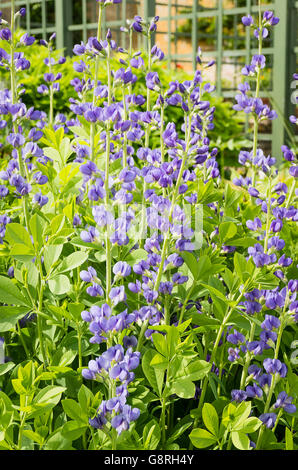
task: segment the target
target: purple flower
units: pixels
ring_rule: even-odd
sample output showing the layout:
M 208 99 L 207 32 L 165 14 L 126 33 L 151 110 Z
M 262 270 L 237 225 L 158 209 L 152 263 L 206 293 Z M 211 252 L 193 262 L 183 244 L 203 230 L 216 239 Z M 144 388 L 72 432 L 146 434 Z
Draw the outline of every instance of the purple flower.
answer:
M 236 330 L 234 328 L 234 333 L 227 336 L 227 341 L 235 345 L 237 345 L 245 342 L 245 336 L 240 333 Z
M 80 273 L 80 277 L 82 281 L 90 283 L 97 275 L 96 270 L 92 267 L 88 267 L 87 271 L 85 270 L 81 271 Z
M 131 422 L 137 420 L 140 414 L 140 410 L 137 408 L 132 408 L 132 407 L 128 405 L 124 405 L 121 413 L 113 417 L 111 421 L 111 426 L 115 429 L 117 430 L 117 434 L 119 435 L 124 431 L 129 429 L 129 426 Z
M 283 391 L 279 393 L 276 403 L 274 404 L 274 408 L 282 408 L 288 413 L 295 413 L 296 411 L 296 406 L 292 404 L 292 402 L 293 398 L 287 395 L 285 391 Z
M 262 328 L 270 331 L 274 328 L 278 329 L 280 325 L 280 321 L 277 317 L 270 315 L 265 314 L 265 319 L 261 325 Z
M 112 301 L 114 306 L 121 302 L 124 302 L 126 299 L 125 289 L 124 286 L 121 286 L 117 287 L 113 287 L 110 292 L 109 295 L 109 297 Z
M 263 394 L 263 390 L 257 385 L 254 383 L 253 385 L 249 386 L 247 386 L 245 392 L 246 390 L 247 397 L 252 398 L 261 398 Z
M 268 429 L 272 429 L 274 427 L 276 420 L 277 417 L 275 413 L 267 413 L 260 415 L 260 417 L 259 418 Z
M 263 361 L 263 365 L 267 373 L 272 374 L 277 374 L 277 373 L 283 378 L 286 376 L 287 372 L 287 366 L 277 359 L 273 359 L 267 358 Z
M 254 21 L 251 15 L 247 15 L 247 16 L 242 17 L 242 21 L 243 25 L 247 27 L 247 26 L 251 26 L 252 25 Z
M 0 39 L 7 41 L 11 41 L 10 40 L 12 36 L 11 32 L 9 28 L 2 28 L 4 29 L 0 30 Z
M 146 87 L 152 90 L 159 91 L 160 87 L 160 81 L 157 72 L 149 72 L 146 76 Z
M 99 296 L 103 296 L 104 294 L 102 287 L 98 284 L 94 282 L 93 281 L 92 286 L 87 287 L 86 291 L 90 296 L 95 297 Z
M 32 45 L 35 41 L 35 38 L 31 36 L 30 37 L 28 33 L 25 33 L 25 34 L 21 36 L 20 41 L 23 45 L 28 46 Z
M 120 261 L 116 263 L 113 268 L 113 272 L 116 276 L 123 277 L 129 276 L 131 272 L 131 266 L 126 262 L 124 262 Z
M 86 230 L 83 230 L 80 235 L 80 236 L 82 240 L 83 241 L 87 243 L 91 243 L 93 242 L 95 238 L 99 236 L 99 232 L 98 231 L 95 227 L 91 226 Z
M 232 401 L 239 403 L 246 400 L 247 396 L 246 392 L 241 390 L 240 390 L 235 389 L 231 391 L 231 395 Z
M 250 230 L 257 231 L 257 230 L 262 228 L 262 224 L 261 220 L 257 217 L 252 221 L 253 220 L 248 220 L 246 223 L 247 226 Z

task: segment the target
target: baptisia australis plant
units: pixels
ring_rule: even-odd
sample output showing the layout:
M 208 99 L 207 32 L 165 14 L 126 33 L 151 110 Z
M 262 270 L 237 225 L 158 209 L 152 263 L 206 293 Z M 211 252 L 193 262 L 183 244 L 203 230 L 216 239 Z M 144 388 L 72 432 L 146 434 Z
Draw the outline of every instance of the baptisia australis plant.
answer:
M 297 159 L 294 149 L 282 146 L 285 162 L 282 173 L 275 168 L 275 156 L 266 156 L 258 146 L 259 123 L 276 118 L 276 114 L 260 97 L 262 74 L 267 64 L 261 43 L 279 23 L 273 13 L 260 8 L 258 18 L 243 17 L 243 26 L 252 28 L 260 50 L 242 72 L 245 78 L 236 97 L 235 109 L 250 114 L 254 128 L 252 152 L 243 149 L 238 157 L 242 167 L 232 182 L 222 180 L 216 158 L 218 152 L 207 134 L 213 129 L 216 110 L 208 100 L 215 87 L 205 81 L 204 72 L 215 64 L 204 60 L 200 46 L 197 52 L 196 69 L 189 79 L 164 85 L 161 69 L 164 53 L 153 41 L 160 17 L 156 16 L 148 21 L 137 15 L 120 29 L 128 38 L 128 50 L 118 46 L 110 30 L 102 37 L 102 24 L 105 8 L 122 0 L 98 0 L 97 35 L 73 46 L 75 74 L 68 116 L 54 113 L 65 59 L 54 51 L 55 33 L 39 44 L 49 52 L 45 62 L 48 69 L 37 92 L 49 97 L 48 113 L 26 108 L 23 102 L 22 72 L 31 66 L 22 51 L 34 44 L 35 38 L 15 31 L 15 21 L 25 10 L 16 11 L 13 0 L 10 26 L 0 17 L 2 48 L 0 52 L 0 66 L 10 71 L 10 89 L 0 91 L 0 127 L 6 134 L 8 153 L 0 164 L 0 350 L 0 416 L 0 448 L 21 449 L 29 443 L 41 449 L 68 448 L 99 449 L 178 449 L 189 445 L 199 448 L 236 449 L 295 447 L 297 382 L 289 353 L 297 328 L 297 277 L 293 234 L 297 220 Z M 143 35 L 147 52 L 133 50 L 133 35 Z M 182 126 L 167 119 L 167 109 L 184 113 Z M 146 84 L 145 96 L 136 93 L 137 75 Z M 98 81 L 100 69 L 106 69 L 106 80 Z

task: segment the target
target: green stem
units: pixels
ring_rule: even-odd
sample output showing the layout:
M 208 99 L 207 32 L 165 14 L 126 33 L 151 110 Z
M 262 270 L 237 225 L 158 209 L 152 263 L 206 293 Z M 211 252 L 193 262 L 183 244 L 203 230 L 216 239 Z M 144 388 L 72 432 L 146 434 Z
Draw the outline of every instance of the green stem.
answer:
M 23 429 L 25 424 L 26 418 L 26 412 L 21 413 L 22 417 L 19 429 L 18 438 L 18 448 L 20 451 L 22 447 L 22 443 Z M 25 406 L 27 406 L 28 397 L 26 396 L 25 402 Z
M 272 377 L 272 381 L 271 384 L 267 398 L 264 410 L 264 414 L 268 413 L 270 406 L 271 401 L 275 386 L 276 378 L 275 373 Z M 261 446 L 262 442 L 262 439 L 265 428 L 265 425 L 262 425 L 259 431 L 258 439 L 256 445 L 256 450 L 259 450 Z
M 253 162 L 256 157 L 257 152 L 258 132 L 258 121 L 257 116 L 254 116 L 254 128 L 253 149 L 252 153 L 253 157 Z M 262 29 L 261 4 L 261 0 L 259 0 L 259 30 L 260 28 L 259 35 L 259 40 L 258 55 L 262 55 Z M 261 77 L 261 71 L 260 67 L 258 67 L 257 72 L 256 87 L 255 98 L 259 98 L 260 93 Z M 254 188 L 256 181 L 256 168 L 253 163 L 253 172 L 252 185 Z
M 82 338 L 81 329 L 79 324 L 77 324 L 78 343 L 78 361 L 79 369 L 82 368 Z
M 250 363 L 250 355 L 248 352 L 245 359 L 245 364 L 242 373 L 240 385 L 240 390 L 241 390 L 245 387 L 246 377 L 247 379 L 248 370 Z M 254 338 L 256 325 L 253 321 L 251 324 L 249 342 L 252 342 Z
M 267 212 L 266 231 L 264 243 L 264 253 L 267 253 L 268 249 L 268 243 L 270 231 L 270 224 L 271 206 L 271 178 L 269 175 L 268 179 L 269 183 L 268 192 L 268 197 Z
M 43 298 L 45 286 L 45 282 L 43 274 L 41 260 L 40 261 L 40 256 L 37 256 L 39 272 L 40 280 L 40 287 L 38 304 L 37 321 L 37 327 L 40 346 L 44 364 L 45 369 L 48 365 L 48 361 L 45 348 L 43 337 L 43 319 L 41 313 L 42 313 L 43 305 Z
M 282 335 L 283 333 L 285 320 L 287 307 L 288 307 L 289 295 L 289 291 L 287 291 L 287 293 L 283 309 L 280 320 L 281 324 L 280 325 L 277 339 L 275 348 L 274 359 L 278 359 L 278 357 L 281 341 Z M 268 412 L 270 407 L 272 397 L 276 383 L 276 375 L 273 375 L 271 384 L 267 398 L 264 410 L 264 414 Z M 264 431 L 264 426 L 265 428 L 264 424 L 260 429 L 259 432 L 258 441 L 257 439 L 256 449 L 260 449 L 262 442 L 262 438 Z
M 165 296 L 164 307 L 164 315 L 165 323 L 166 325 L 170 325 L 170 310 L 169 308 L 170 296 L 168 295 Z
M 94 146 L 95 132 L 95 124 L 93 121 L 90 126 L 90 157 L 91 161 L 95 161 L 95 150 Z M 99 68 L 99 55 L 96 55 L 95 62 L 94 84 L 93 91 L 93 97 L 92 102 L 93 106 L 95 106 L 96 100 L 96 87 Z M 102 18 L 103 8 L 104 8 L 103 4 L 99 4 L 99 11 L 97 29 L 97 40 L 100 41 L 101 39 L 101 30 Z
M 142 346 L 144 336 L 146 331 L 148 327 L 149 322 L 147 319 L 142 325 L 139 335 L 138 339 L 138 343 L 137 346 L 136 351 L 140 351 L 140 350 Z
M 179 320 L 179 326 L 182 323 L 186 307 L 188 302 L 190 298 L 194 288 L 196 284 L 195 282 L 194 282 L 191 287 L 188 291 L 187 295 L 183 304 Z
M 287 200 L 286 205 L 285 207 L 288 208 L 292 200 L 293 195 L 296 187 L 296 180 L 295 177 L 291 186 L 290 192 Z
M 127 164 L 127 141 L 128 143 L 127 136 L 127 132 L 124 132 L 123 143 L 123 168 L 126 168 Z M 125 88 L 123 88 L 123 103 L 124 117 L 124 121 L 128 120 L 127 119 L 127 114 L 126 103 L 125 96 L 126 98 L 125 92 Z
M 10 73 L 12 104 L 15 104 L 17 100 L 16 91 L 16 72 L 14 63 L 15 43 L 15 0 L 11 0 L 11 56 Z M 29 233 L 30 233 L 29 224 L 28 195 L 26 195 L 22 197 L 23 214 L 24 212 L 25 223 Z M 19 170 L 22 178 L 26 179 L 24 164 L 21 153 L 21 151 L 17 151 Z M 17 123 L 18 122 L 14 121 L 13 126 L 14 133 L 17 133 Z
M 191 119 L 192 115 L 189 113 L 189 124 L 187 129 L 186 142 L 186 147 L 179 172 L 174 191 L 172 198 L 171 205 L 169 213 L 169 221 L 171 221 L 172 216 L 177 200 L 179 189 L 187 160 L 190 143 L 191 127 Z M 165 235 L 163 243 L 161 258 L 161 262 L 159 268 L 156 280 L 154 287 L 154 291 L 158 291 L 161 279 L 163 272 L 165 260 L 170 239 L 170 235 L 169 230 Z
M 25 351 L 26 357 L 28 360 L 31 356 L 31 355 L 26 345 L 25 341 L 23 337 L 22 330 L 20 327 L 19 322 L 17 322 L 17 330 L 22 344 Z
M 242 291 L 238 297 L 235 303 L 237 304 L 232 307 L 230 307 L 219 328 L 215 342 L 213 348 L 210 359 L 210 364 L 212 365 L 216 356 L 217 351 L 218 347 L 222 334 L 224 331 L 225 327 L 228 322 L 231 315 L 240 302 L 247 285 L 250 280 L 248 280 L 245 284 Z M 209 381 L 209 376 L 205 376 L 203 383 L 203 386 L 198 406 L 198 414 L 200 417 L 204 401 L 206 392 Z M 198 418 L 196 418 L 194 422 L 194 427 L 196 427 L 198 423 Z
M 109 176 L 110 154 L 110 123 L 108 122 L 106 133 L 106 148 L 105 171 L 105 179 L 104 183 L 105 193 L 105 200 L 106 210 L 108 210 L 109 202 Z M 112 263 L 111 254 L 111 244 L 109 236 L 109 230 L 107 225 L 106 232 L 106 288 L 106 303 L 110 304 L 109 294 L 111 289 L 111 261 Z M 111 51 L 110 48 L 110 44 L 108 44 L 107 51 L 107 62 L 108 84 L 108 106 L 112 105 L 111 104 L 111 70 L 110 55 Z
M 163 397 L 162 402 L 161 421 L 162 442 L 162 447 L 163 451 L 165 449 L 166 437 L 166 397 Z

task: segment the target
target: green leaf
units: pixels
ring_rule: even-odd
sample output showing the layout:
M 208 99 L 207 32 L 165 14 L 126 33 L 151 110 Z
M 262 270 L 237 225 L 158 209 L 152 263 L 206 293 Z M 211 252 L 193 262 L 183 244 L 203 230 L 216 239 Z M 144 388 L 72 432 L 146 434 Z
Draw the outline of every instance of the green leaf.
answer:
M 70 440 L 64 437 L 61 432 L 61 427 L 53 432 L 47 440 L 47 441 L 44 447 L 45 450 L 71 450 L 73 449 L 71 445 L 71 438 Z
M 154 368 L 157 368 L 165 371 L 167 368 L 169 363 L 167 359 L 162 355 L 158 353 L 156 353 L 151 362 L 150 361 L 150 365 Z
M 201 283 L 201 285 L 207 289 L 210 294 L 212 294 L 217 297 L 225 303 L 228 303 L 228 301 L 224 294 L 217 289 L 207 284 Z
M 285 438 L 286 450 L 294 450 L 293 435 L 290 429 L 288 428 L 286 428 L 285 433 Z
M 255 245 L 256 241 L 257 240 L 251 237 L 244 237 L 242 238 L 238 238 L 230 240 L 229 241 L 229 245 L 234 246 L 238 246 L 242 247 L 247 248 L 251 246 Z
M 195 447 L 200 449 L 203 448 L 209 447 L 217 442 L 217 441 L 216 437 L 211 434 L 211 433 L 204 429 L 197 428 L 192 431 L 189 436 L 192 443 Z
M 56 268 L 55 273 L 59 273 L 59 274 L 67 272 L 72 270 L 82 265 L 88 258 L 88 254 L 82 251 L 78 251 L 71 254 L 65 258 L 63 260 L 60 265 Z
M 28 313 L 29 309 L 28 307 L 24 307 L 4 306 L 5 307 L 0 307 L 0 332 L 3 332 L 8 331 L 14 328 L 18 320 L 25 316 Z
M 31 419 L 44 414 L 54 408 L 59 402 L 62 394 L 66 389 L 65 387 L 57 386 L 53 386 L 49 385 L 41 390 L 39 392 L 35 397 L 30 407 L 28 407 L 27 415 L 28 419 Z M 23 410 L 26 411 L 26 409 Z
M 133 265 L 137 263 L 137 262 L 146 258 L 148 254 L 146 251 L 146 250 L 140 248 L 135 250 L 134 249 L 131 253 L 130 251 L 125 259 L 125 260 L 128 264 Z
M 242 421 L 233 427 L 233 431 L 239 431 L 247 434 L 255 432 L 262 424 L 262 422 L 256 417 L 248 417 L 244 422 Z
M 190 252 L 185 251 L 181 253 L 181 255 L 192 274 L 195 281 L 198 277 L 198 264 L 197 260 L 194 255 Z
M 25 298 L 18 288 L 11 279 L 7 278 L 3 276 L 0 276 L 0 302 L 2 302 L 8 304 L 13 304 L 17 305 L 28 306 L 28 304 Z
M 146 424 L 143 430 L 143 446 L 145 450 L 153 450 L 157 449 L 161 436 L 161 431 L 159 425 L 156 420 L 152 419 L 151 421 Z
M 62 401 L 62 403 L 63 409 L 67 416 L 74 420 L 83 425 L 88 425 L 88 417 L 86 413 L 76 401 L 72 399 L 66 399 Z
M 153 333 L 152 336 L 153 343 L 157 351 L 165 357 L 167 357 L 167 348 L 166 337 L 163 335 L 159 333 Z
M 57 262 L 61 254 L 63 247 L 63 245 L 50 245 L 45 247 L 44 252 L 44 263 L 46 270 L 48 274 L 53 264 Z
M 185 417 L 179 420 L 177 420 L 177 423 L 173 430 L 172 434 L 170 436 L 167 440 L 167 444 L 172 443 L 176 440 L 193 424 L 193 420 L 188 416 L 185 416 Z
M 227 240 L 231 239 L 232 238 L 236 235 L 237 231 L 237 227 L 234 223 L 230 222 L 224 222 L 220 224 L 219 228 L 219 232 L 221 243 L 223 243 Z
M 14 367 L 16 365 L 12 362 L 6 362 L 8 363 L 0 364 L 0 376 L 3 375 Z
M 241 432 L 232 432 L 231 435 L 232 441 L 235 447 L 240 450 L 249 450 L 250 448 L 250 441 L 247 435 Z
M 156 354 L 156 352 L 152 349 L 148 349 L 143 356 L 142 363 L 142 368 L 145 376 L 152 387 L 157 394 L 161 397 L 161 393 L 163 384 L 164 375 L 164 371 L 157 368 L 152 367 L 150 364 L 153 358 Z
M 32 244 L 30 236 L 28 232 L 21 224 L 15 223 L 11 223 L 6 226 L 5 239 L 12 245 L 16 244 L 14 243 L 27 245 L 27 246 L 32 248 Z
M 218 436 L 219 426 L 219 421 L 218 416 L 216 410 L 213 405 L 209 403 L 205 403 L 202 410 L 202 415 L 204 423 L 206 427 L 213 435 Z
M 41 436 L 37 433 L 31 430 L 27 429 L 23 430 L 23 435 L 24 435 L 31 440 L 38 443 L 40 445 L 42 445 L 44 441 L 43 437 Z
M 69 128 L 73 134 L 74 134 L 85 139 L 89 140 L 90 137 L 88 133 L 84 128 L 83 126 L 70 126 Z
M 70 313 L 72 318 L 75 322 L 79 322 L 82 321 L 81 314 L 85 307 L 84 304 L 80 303 L 69 303 L 68 305 L 68 309 Z
M 234 257 L 234 268 L 241 281 L 243 282 L 247 281 L 248 277 L 249 279 L 253 273 L 255 269 L 255 267 L 253 263 L 250 258 L 247 262 L 245 257 L 241 254 L 237 252 L 235 252 Z
M 78 398 L 80 406 L 87 412 L 89 405 L 90 407 L 93 400 L 94 397 L 92 392 L 83 384 L 82 384 L 78 393 Z
M 256 285 L 257 283 L 258 285 L 260 290 L 261 289 L 269 290 L 273 289 L 279 285 L 279 279 L 273 274 L 268 273 L 268 274 L 259 273 L 255 278 Z
M 79 438 L 84 434 L 88 427 L 79 422 L 75 421 L 67 421 L 63 426 L 62 431 L 61 431 L 63 436 L 67 439 L 73 441 Z
M 195 384 L 188 379 L 186 378 L 184 379 L 182 378 L 173 383 L 170 389 L 170 394 L 174 393 L 175 394 L 181 398 L 187 399 L 194 398 L 195 392 Z
M 30 228 L 33 238 L 35 244 L 40 248 L 44 245 L 43 236 L 43 230 L 45 225 L 45 221 L 36 213 L 30 218 L 29 224 Z
M 22 262 L 26 262 L 30 261 L 35 257 L 35 253 L 32 245 L 30 248 L 30 246 L 23 244 L 19 243 L 15 243 L 12 247 L 10 251 L 10 255 L 17 260 Z
M 71 289 L 71 285 L 69 280 L 68 277 L 62 274 L 59 274 L 54 277 L 48 281 L 50 291 L 55 295 L 61 295 L 66 293 L 70 291 Z

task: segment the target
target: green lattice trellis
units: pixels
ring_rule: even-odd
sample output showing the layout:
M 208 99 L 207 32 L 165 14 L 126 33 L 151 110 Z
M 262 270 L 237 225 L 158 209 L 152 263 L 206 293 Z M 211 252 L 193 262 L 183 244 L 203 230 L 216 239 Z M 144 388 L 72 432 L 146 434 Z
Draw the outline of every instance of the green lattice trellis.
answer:
M 237 71 L 244 63 L 249 62 L 251 54 L 257 53 L 257 43 L 251 37 L 248 29 L 241 28 L 241 16 L 258 12 L 258 0 L 196 0 L 192 1 L 182 0 L 123 0 L 121 5 L 114 5 L 107 8 L 103 19 L 104 31 L 110 26 L 117 42 L 124 46 L 125 35 L 120 32 L 120 28 L 124 23 L 124 17 L 140 14 L 149 19 L 161 11 L 160 18 L 161 29 L 156 36 L 157 42 L 162 39 L 163 49 L 167 57 L 169 67 L 186 64 L 195 66 L 195 56 L 198 44 L 202 44 L 205 60 L 216 58 L 216 72 L 214 78 L 218 94 L 227 98 L 234 98 L 237 86 L 234 80 L 226 87 L 225 67 L 232 64 Z M 291 94 L 294 86 L 292 76 L 296 69 L 297 51 L 297 22 L 298 0 L 263 0 L 263 9 L 273 10 L 281 20 L 271 40 L 265 41 L 263 52 L 272 68 L 272 79 L 261 96 L 270 97 L 278 108 L 280 116 L 270 127 L 264 128 L 260 138 L 268 143 L 272 142 L 272 154 L 280 158 L 280 148 L 286 137 L 282 117 L 294 113 L 294 106 L 291 102 Z M 27 14 L 22 26 L 38 37 L 46 38 L 55 31 L 57 35 L 57 47 L 66 49 L 66 53 L 71 53 L 73 44 L 86 39 L 96 31 L 96 0 L 16 0 L 17 6 L 26 6 Z M 182 38 L 189 45 L 183 53 L 179 52 L 179 42 Z M 142 36 L 136 34 L 134 47 L 141 47 Z M 10 2 L 6 0 L 0 0 L 1 9 L 9 8 Z M 206 24 L 206 18 L 211 26 L 211 31 L 202 29 L 202 25 Z M 212 47 L 204 48 L 206 44 Z M 245 126 L 248 130 L 249 123 Z

